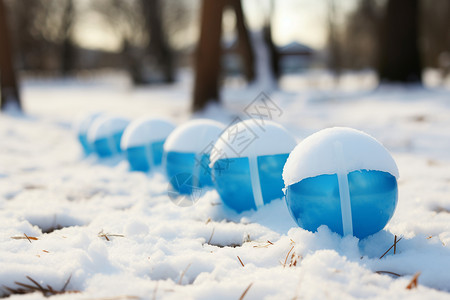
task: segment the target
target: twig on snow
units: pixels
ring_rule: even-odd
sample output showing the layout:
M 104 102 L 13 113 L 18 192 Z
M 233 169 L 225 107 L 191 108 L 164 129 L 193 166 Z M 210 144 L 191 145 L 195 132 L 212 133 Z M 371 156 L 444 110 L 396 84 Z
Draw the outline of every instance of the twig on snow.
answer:
M 10 238 L 13 239 L 25 239 L 29 241 L 31 244 L 32 242 L 32 240 L 38 240 L 38 238 L 37 237 L 29 236 L 28 235 L 24 233 L 24 236 L 14 236 Z
M 399 241 L 403 239 L 402 238 L 401 236 L 397 241 L 397 236 L 395 236 L 394 243 L 382 256 L 381 255 L 379 259 L 381 259 L 394 247 L 395 247 L 394 249 L 394 253 L 395 255 L 396 246 Z
M 253 283 L 250 283 L 249 285 L 244 291 L 240 297 L 239 300 L 243 300 L 245 296 L 251 287 L 252 287 Z
M 243 268 L 244 267 L 246 266 L 244 264 L 238 255 L 237 257 L 239 261 Z

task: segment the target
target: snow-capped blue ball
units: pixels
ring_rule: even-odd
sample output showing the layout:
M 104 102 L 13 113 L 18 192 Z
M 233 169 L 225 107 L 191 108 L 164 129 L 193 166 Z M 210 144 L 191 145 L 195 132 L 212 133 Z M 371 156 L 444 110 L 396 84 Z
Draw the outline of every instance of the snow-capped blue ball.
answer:
M 389 152 L 374 138 L 363 132 L 348 128 L 330 128 L 318 132 L 305 139 L 291 153 L 284 168 L 283 177 L 286 188 L 286 200 L 290 213 L 299 226 L 310 231 L 316 231 L 319 226 L 326 225 L 333 231 L 343 235 L 353 235 L 359 238 L 364 238 L 383 229 L 393 215 L 396 207 L 398 198 L 397 179 L 399 175 L 397 166 Z
M 216 143 L 211 153 L 211 163 L 214 185 L 224 203 L 229 207 L 238 212 L 253 209 L 257 209 L 275 199 L 283 197 L 283 183 L 282 174 L 284 166 L 289 154 L 296 145 L 296 140 L 283 126 L 271 121 L 260 123 L 253 120 L 247 120 L 235 124 L 225 130 Z
M 141 171 L 146 172 L 150 170 L 155 166 L 161 165 L 161 163 L 163 152 L 163 145 L 168 135 L 174 130 L 175 126 L 170 122 L 166 120 L 148 117 L 132 121 L 126 128 L 121 140 L 121 149 L 125 154 L 129 162 L 131 171 Z
M 195 119 L 187 122 L 177 127 L 168 137 L 164 145 L 163 166 L 169 179 L 171 186 L 176 193 L 185 194 L 190 194 L 196 189 L 208 186 L 212 186 L 211 171 L 209 167 L 209 158 L 211 149 L 217 139 L 225 128 L 223 124 L 216 121 L 205 119 Z
M 95 120 L 99 118 L 102 114 L 98 112 L 82 116 L 75 126 L 75 130 L 78 140 L 80 143 L 82 147 L 85 154 L 86 155 L 88 155 L 94 151 L 93 146 L 92 144 L 88 142 L 87 135 L 89 128 L 91 127 Z
M 107 157 L 112 156 L 121 152 L 120 144 L 121 138 L 125 129 L 129 123 L 129 120 L 121 117 L 109 116 L 105 116 L 97 118 L 88 131 L 87 139 L 89 143 L 93 145 L 93 149 L 99 157 Z

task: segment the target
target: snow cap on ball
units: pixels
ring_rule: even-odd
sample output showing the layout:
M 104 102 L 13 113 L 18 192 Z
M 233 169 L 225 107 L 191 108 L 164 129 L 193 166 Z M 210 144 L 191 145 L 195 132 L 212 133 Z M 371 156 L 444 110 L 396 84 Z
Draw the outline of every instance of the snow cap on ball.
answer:
M 114 134 L 122 132 L 126 128 L 129 123 L 129 120 L 122 117 L 112 116 L 105 116 L 103 117 L 99 117 L 92 125 L 88 132 L 88 140 L 91 142 L 114 135 Z
M 295 138 L 281 125 L 272 121 L 265 120 L 263 124 L 259 124 L 253 120 L 249 119 L 235 124 L 226 129 L 213 147 L 222 154 L 213 157 L 210 164 L 211 167 L 219 158 L 231 158 L 257 156 L 273 155 L 286 153 L 290 153 L 297 143 Z M 243 144 L 245 142 L 248 144 Z
M 96 112 L 88 114 L 80 115 L 79 115 L 75 124 L 72 129 L 78 134 L 86 134 L 88 131 L 90 127 L 95 121 L 97 119 L 103 114 L 100 112 Z
M 208 145 L 215 142 L 225 128 L 223 124 L 219 122 L 207 119 L 195 119 L 188 122 L 177 127 L 168 137 L 164 145 L 164 151 L 171 151 L 187 153 L 198 153 L 210 149 Z
M 385 147 L 373 137 L 361 131 L 349 128 L 339 127 L 335 127 L 322 130 L 310 136 L 298 144 L 289 156 L 283 171 L 283 179 L 286 187 L 301 181 L 306 178 L 313 177 L 325 174 L 334 174 L 338 172 L 339 168 L 339 163 L 342 163 L 347 173 L 358 170 L 371 170 L 387 172 L 398 178 L 399 172 L 396 164 L 392 157 Z M 336 151 L 336 147 L 340 148 L 340 151 Z
M 133 147 L 149 144 L 153 142 L 165 140 L 170 133 L 175 129 L 175 125 L 169 121 L 164 119 L 148 117 L 144 117 L 136 120 L 130 123 L 125 130 L 121 142 L 121 146 L 122 150 L 124 150 Z

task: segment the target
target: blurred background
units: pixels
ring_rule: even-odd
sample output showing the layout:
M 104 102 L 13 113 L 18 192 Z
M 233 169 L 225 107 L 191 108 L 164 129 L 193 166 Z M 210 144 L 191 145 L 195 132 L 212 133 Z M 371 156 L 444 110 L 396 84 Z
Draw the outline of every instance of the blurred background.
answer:
M 293 78 L 307 74 L 327 74 L 327 85 L 337 84 L 347 73 L 358 72 L 368 75 L 374 87 L 382 82 L 436 86 L 443 85 L 449 80 L 450 66 L 450 1 L 444 0 L 213 0 L 0 0 L 0 38 L 1 52 L 2 104 L 20 97 L 14 90 L 14 78 L 54 78 L 93 77 L 108 73 L 119 73 L 127 78 L 132 86 L 172 84 L 178 81 L 181 72 L 193 73 L 193 110 L 202 109 L 208 101 L 219 101 L 218 91 L 223 84 L 242 86 L 256 81 L 263 82 L 265 87 L 277 88 Z M 322 88 L 323 81 L 311 80 L 306 83 L 313 88 Z

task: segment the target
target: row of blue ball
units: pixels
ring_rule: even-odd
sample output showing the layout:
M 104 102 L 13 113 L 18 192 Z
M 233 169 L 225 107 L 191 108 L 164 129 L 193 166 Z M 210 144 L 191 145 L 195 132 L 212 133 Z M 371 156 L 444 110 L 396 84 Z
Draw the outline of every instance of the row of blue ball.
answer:
M 190 194 L 196 189 L 214 185 L 224 204 L 238 212 L 257 208 L 275 199 L 284 197 L 283 169 L 291 151 L 296 145 L 295 140 L 280 125 L 267 122 L 262 130 L 250 120 L 233 126 L 239 131 L 239 126 L 254 133 L 258 140 L 239 153 L 230 145 L 229 132 L 222 124 L 208 120 L 193 120 L 175 128 L 170 122 L 153 118 L 141 119 L 130 123 L 125 119 L 94 114 L 84 119 L 78 127 L 78 138 L 86 154 L 94 152 L 100 157 L 108 157 L 124 151 L 132 171 L 148 172 L 152 167 L 162 164 L 174 191 L 183 194 Z M 353 235 L 361 239 L 384 228 L 393 214 L 397 203 L 397 182 L 395 176 L 387 172 L 376 170 L 356 170 L 347 174 L 351 205 L 350 219 Z M 344 227 L 345 219 L 342 204 L 342 196 L 339 192 L 339 182 L 337 174 L 322 174 L 287 185 L 285 190 L 287 207 L 298 225 L 308 230 L 315 231 L 320 225 L 326 225 L 332 230 L 342 235 L 346 233 Z M 213 158 L 213 150 L 225 155 Z

